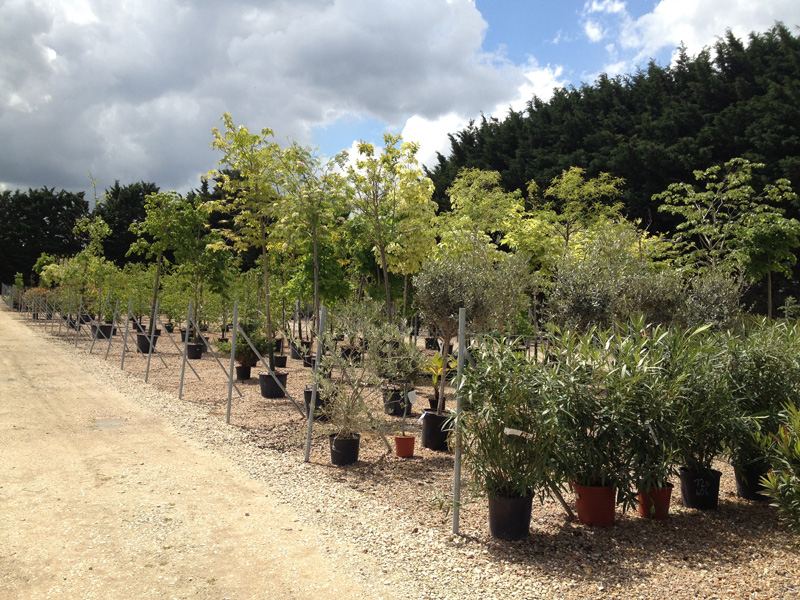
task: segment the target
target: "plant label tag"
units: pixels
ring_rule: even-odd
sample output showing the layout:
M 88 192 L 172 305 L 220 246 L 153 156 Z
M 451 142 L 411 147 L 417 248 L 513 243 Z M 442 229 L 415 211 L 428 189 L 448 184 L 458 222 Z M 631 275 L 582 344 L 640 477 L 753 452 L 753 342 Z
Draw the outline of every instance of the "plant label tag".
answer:
M 417 399 L 416 393 L 413 389 L 407 393 L 407 399 L 408 403 L 412 405 L 416 403 Z

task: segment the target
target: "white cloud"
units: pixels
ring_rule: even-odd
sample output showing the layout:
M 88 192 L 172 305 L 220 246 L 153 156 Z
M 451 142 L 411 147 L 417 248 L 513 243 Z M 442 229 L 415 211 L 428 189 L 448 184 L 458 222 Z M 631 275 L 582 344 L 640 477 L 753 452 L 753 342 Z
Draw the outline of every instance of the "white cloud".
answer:
M 636 19 L 621 35 L 620 44 L 628 48 L 637 49 L 639 57 L 651 56 L 665 48 L 674 48 L 683 43 L 691 55 L 695 55 L 705 47 L 710 47 L 729 28 L 737 38 L 746 40 L 750 32 L 764 31 L 772 27 L 776 21 L 782 21 L 791 28 L 800 23 L 800 4 L 795 0 L 772 0 L 765 2 L 756 2 L 749 0 L 661 0 L 652 11 Z
M 499 54 L 484 52 L 481 46 L 487 25 L 471 0 L 406 0 L 400 3 L 369 0 L 296 0 L 208 2 L 162 1 L 158 3 L 106 2 L 99 0 L 9 0 L 0 4 L 0 134 L 15 150 L 0 156 L 0 180 L 21 186 L 46 185 L 82 189 L 90 169 L 103 187 L 117 179 L 154 181 L 165 188 L 178 187 L 217 163 L 210 149 L 211 132 L 224 110 L 231 113 L 235 122 L 256 129 L 272 126 L 279 141 L 291 136 L 311 144 L 315 128 L 350 116 L 385 123 L 388 129 L 400 130 L 411 116 L 446 126 L 453 114 L 474 115 L 514 97 L 527 80 L 524 70 Z
M 603 28 L 597 21 L 587 20 L 584 24 L 584 31 L 586 35 L 591 42 L 598 42 L 602 40 L 604 36 Z
M 590 13 L 600 13 L 617 14 L 625 12 L 626 8 L 626 3 L 618 0 L 594 0 L 591 2 L 587 2 L 585 6 L 585 12 Z

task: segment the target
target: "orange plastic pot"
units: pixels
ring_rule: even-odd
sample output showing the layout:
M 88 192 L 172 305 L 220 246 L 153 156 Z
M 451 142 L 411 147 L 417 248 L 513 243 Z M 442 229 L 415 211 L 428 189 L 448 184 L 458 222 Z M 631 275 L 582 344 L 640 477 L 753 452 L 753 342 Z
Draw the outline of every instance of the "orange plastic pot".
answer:
M 394 437 L 396 448 L 396 455 L 399 457 L 413 457 L 414 455 L 415 436 L 406 436 L 396 435 Z
M 573 485 L 575 493 L 578 518 L 583 524 L 606 527 L 614 525 L 616 495 L 613 487 L 583 486 L 576 483 Z
M 657 520 L 666 520 L 669 516 L 669 508 L 673 486 L 672 484 L 667 484 L 667 486 L 662 488 L 653 488 L 649 492 L 639 491 L 637 498 L 639 503 L 637 508 L 640 516 L 644 518 L 651 518 Z

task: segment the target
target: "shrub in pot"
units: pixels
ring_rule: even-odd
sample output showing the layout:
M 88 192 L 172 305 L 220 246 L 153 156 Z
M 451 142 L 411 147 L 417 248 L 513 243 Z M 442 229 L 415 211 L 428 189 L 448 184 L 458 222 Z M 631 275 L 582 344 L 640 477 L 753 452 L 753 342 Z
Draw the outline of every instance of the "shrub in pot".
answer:
M 489 498 L 489 521 L 491 534 L 496 538 L 513 540 L 529 536 L 532 500 L 536 494 L 542 496 L 557 484 L 553 467 L 557 440 L 554 432 L 558 416 L 551 408 L 544 373 L 546 367 L 529 362 L 515 352 L 509 340 L 488 338 L 473 349 L 477 365 L 464 373 L 460 388 L 470 408 L 452 417 L 459 432 L 465 465 L 470 469 L 477 488 Z
M 787 403 L 782 411 L 779 425 L 774 432 L 757 434 L 774 468 L 760 480 L 764 488 L 763 493 L 772 499 L 772 505 L 778 509 L 779 514 L 795 532 L 800 532 L 800 407 L 792 403 Z
M 253 324 L 241 324 L 240 326 L 247 335 L 250 340 L 252 347 L 242 335 L 236 334 L 235 360 L 242 367 L 252 367 L 257 365 L 259 361 L 259 354 L 263 357 L 268 357 L 271 347 L 270 339 L 265 335 Z M 231 350 L 231 340 L 217 341 L 217 347 L 220 352 L 230 354 Z M 249 374 L 243 379 L 249 379 Z M 254 352 L 254 348 L 258 353 Z
M 730 437 L 736 415 L 730 381 L 725 368 L 725 355 L 719 338 L 708 334 L 705 326 L 680 336 L 675 352 L 667 366 L 670 377 L 674 377 L 679 390 L 676 401 L 676 427 L 675 450 L 678 461 L 682 465 L 679 470 L 683 506 L 705 510 L 717 509 L 721 471 L 712 468 L 713 461 L 722 454 L 726 440 Z
M 767 496 L 760 493 L 763 489 L 760 483 L 761 477 L 769 471 L 771 465 L 766 452 L 758 438 L 760 432 L 775 432 L 779 426 L 781 407 L 800 396 L 800 331 L 796 325 L 762 319 L 749 321 L 744 332 L 727 336 L 728 368 L 736 411 L 736 416 L 726 447 L 726 452 L 734 468 L 738 495 L 749 500 L 767 500 Z
M 579 521 L 592 525 L 609 526 L 613 524 L 616 501 L 622 502 L 623 509 L 635 503 L 634 483 L 632 479 L 629 442 L 639 428 L 639 411 L 636 387 L 646 373 L 643 367 L 631 371 L 622 354 L 624 344 L 635 343 L 630 338 L 615 336 L 611 331 L 593 328 L 582 334 L 551 328 L 548 334 L 551 345 L 550 359 L 544 372 L 548 376 L 547 384 L 554 397 L 554 409 L 558 414 L 558 466 L 563 479 L 574 484 Z

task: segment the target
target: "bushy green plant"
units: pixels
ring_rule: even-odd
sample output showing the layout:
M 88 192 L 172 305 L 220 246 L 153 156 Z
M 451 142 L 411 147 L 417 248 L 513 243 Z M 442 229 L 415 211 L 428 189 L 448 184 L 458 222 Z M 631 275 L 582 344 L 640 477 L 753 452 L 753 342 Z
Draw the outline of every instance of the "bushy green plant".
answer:
M 794 404 L 788 403 L 784 406 L 779 427 L 768 434 L 758 434 L 764 449 L 772 459 L 773 469 L 761 481 L 765 489 L 763 493 L 773 499 L 772 503 L 793 530 L 800 532 L 800 408 Z
M 732 433 L 727 445 L 727 452 L 734 466 L 744 468 L 750 465 L 766 463 L 767 457 L 755 435 L 760 432 L 773 432 L 777 430 L 782 406 L 800 396 L 800 328 L 795 324 L 758 319 L 749 321 L 743 332 L 727 335 L 728 355 L 728 367 L 737 413 Z
M 270 338 L 267 336 L 253 324 L 240 324 L 241 328 L 245 331 L 252 344 L 262 357 L 266 357 L 270 352 L 272 345 Z M 258 356 L 242 335 L 238 334 L 236 337 L 236 348 L 235 359 L 241 366 L 256 366 L 258 363 Z M 231 350 L 231 341 L 220 341 L 216 343 L 220 352 L 229 354 Z
M 550 397 L 542 388 L 544 367 L 528 361 L 514 349 L 510 340 L 486 338 L 481 344 L 471 350 L 477 362 L 476 366 L 466 371 L 461 384 L 461 391 L 470 407 L 454 417 L 461 435 L 464 460 L 472 472 L 475 484 L 485 495 L 501 497 L 525 497 L 536 494 L 542 495 L 557 485 L 553 457 L 557 442 L 555 423 L 558 418 L 556 411 L 548 410 Z M 506 434 L 507 427 L 517 433 L 513 435 Z

